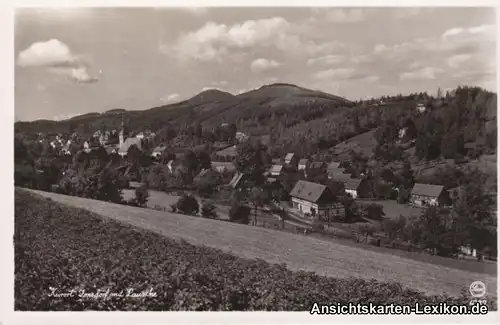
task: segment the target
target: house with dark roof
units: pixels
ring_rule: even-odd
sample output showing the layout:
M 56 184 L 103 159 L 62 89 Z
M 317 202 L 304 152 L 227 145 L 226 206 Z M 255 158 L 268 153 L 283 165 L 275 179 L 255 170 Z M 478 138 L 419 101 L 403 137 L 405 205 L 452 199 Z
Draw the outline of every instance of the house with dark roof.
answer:
M 441 205 L 445 194 L 444 187 L 440 185 L 423 184 L 419 183 L 415 183 L 411 193 L 411 197 L 410 200 L 412 204 L 422 207 L 433 206 Z
M 326 219 L 334 215 L 340 215 L 345 212 L 341 203 L 335 201 L 335 197 L 327 186 L 320 184 L 299 180 L 290 193 L 292 200 L 293 208 L 299 210 L 302 214 L 309 215 L 313 218 Z
M 303 158 L 299 160 L 298 164 L 298 168 L 299 172 L 300 170 L 304 170 L 308 167 L 309 163 L 308 159 L 304 158 Z
M 345 192 L 350 195 L 355 199 L 358 197 L 359 193 L 360 186 L 362 182 L 362 180 L 360 179 L 356 179 L 350 178 L 344 181 Z

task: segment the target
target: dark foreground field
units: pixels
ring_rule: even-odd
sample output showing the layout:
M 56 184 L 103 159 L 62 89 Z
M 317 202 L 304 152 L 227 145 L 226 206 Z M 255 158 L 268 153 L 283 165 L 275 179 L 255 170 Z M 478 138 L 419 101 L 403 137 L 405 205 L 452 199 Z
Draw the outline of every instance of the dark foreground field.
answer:
M 428 295 L 406 287 L 419 287 L 417 277 L 408 277 L 413 273 L 420 274 L 425 266 L 394 265 L 400 270 L 399 283 L 367 280 L 369 272 L 380 279 L 383 269 L 374 265 L 370 256 L 358 257 L 358 264 L 354 266 L 346 252 L 331 251 L 329 258 L 325 257 L 322 262 L 347 257 L 342 278 L 325 277 L 309 272 L 288 270 L 284 265 L 270 264 L 262 260 L 243 259 L 213 248 L 192 245 L 184 241 L 176 241 L 162 236 L 160 229 L 140 229 L 112 219 L 128 210 L 120 210 L 120 206 L 108 205 L 115 212 L 103 211 L 103 215 L 114 214 L 110 219 L 84 210 L 66 206 L 23 190 L 15 190 L 15 310 L 296 310 L 308 310 L 314 302 L 351 302 L 398 303 L 431 302 L 468 303 L 470 299 L 468 292 L 465 296 Z M 235 248 L 229 247 L 229 251 L 238 252 L 242 250 L 242 234 L 248 234 L 247 252 L 256 252 L 254 232 L 261 231 L 272 245 L 279 245 L 281 240 L 269 235 L 302 237 L 266 230 L 183 216 L 187 220 L 184 224 L 177 216 L 163 213 L 164 219 L 171 219 L 172 232 L 194 232 L 192 225 L 199 219 L 200 231 L 212 232 L 212 245 L 219 238 L 235 237 Z M 450 283 L 452 277 L 463 276 L 455 282 L 466 284 L 467 278 L 478 275 L 448 271 L 448 279 L 433 266 L 427 266 L 427 277 L 421 280 Z M 139 211 L 159 216 L 161 212 L 142 209 L 133 209 L 137 222 L 147 224 L 147 219 L 137 218 Z M 127 296 L 128 288 L 137 293 L 150 290 L 148 297 Z M 88 294 L 109 290 L 108 295 L 79 297 L 82 289 Z M 346 271 L 357 276 L 363 271 L 365 279 L 345 278 Z M 95 208 L 106 203 L 85 200 Z M 315 239 L 304 238 L 304 244 L 311 246 Z M 57 288 L 56 293 L 67 296 L 51 296 L 51 288 Z M 306 259 L 305 255 L 298 254 L 295 259 Z M 350 254 L 362 254 L 351 249 Z M 376 255 L 379 259 L 382 254 L 367 252 Z M 215 226 L 211 229 L 205 229 L 210 224 Z M 240 229 L 240 238 L 235 232 Z M 385 270 L 384 261 L 379 261 Z M 181 234 L 172 238 L 182 238 Z M 360 269 L 355 272 L 349 268 Z

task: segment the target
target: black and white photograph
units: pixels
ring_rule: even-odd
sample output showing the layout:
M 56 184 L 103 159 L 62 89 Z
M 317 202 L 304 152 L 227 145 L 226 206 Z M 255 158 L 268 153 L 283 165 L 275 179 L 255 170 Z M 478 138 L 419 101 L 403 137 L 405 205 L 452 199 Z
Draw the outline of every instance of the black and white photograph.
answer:
M 185 3 L 184 7 L 15 7 L 13 21 L 14 128 L 14 185 L 13 248 L 13 311 L 26 311 L 258 311 L 305 312 L 313 323 L 318 315 L 474 315 L 478 323 L 497 310 L 497 32 L 496 7 L 410 7 L 391 6 L 377 7 L 314 7 L 312 1 L 308 7 L 248 7 L 195 7 Z

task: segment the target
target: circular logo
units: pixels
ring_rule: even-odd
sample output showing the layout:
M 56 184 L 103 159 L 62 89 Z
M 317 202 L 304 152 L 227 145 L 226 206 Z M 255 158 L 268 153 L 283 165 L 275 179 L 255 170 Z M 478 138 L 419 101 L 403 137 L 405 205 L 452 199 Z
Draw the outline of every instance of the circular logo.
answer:
M 486 288 L 485 284 L 481 281 L 474 281 L 470 286 L 469 290 L 472 296 L 476 298 L 480 298 L 484 296 L 486 293 Z

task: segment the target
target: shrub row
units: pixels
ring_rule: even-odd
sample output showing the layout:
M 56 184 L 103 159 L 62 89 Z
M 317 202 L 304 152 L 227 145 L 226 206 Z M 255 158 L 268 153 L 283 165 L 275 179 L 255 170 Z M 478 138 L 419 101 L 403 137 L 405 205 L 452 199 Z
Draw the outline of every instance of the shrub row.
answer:
M 99 216 L 82 209 L 70 208 L 21 190 L 15 190 L 15 310 L 45 311 L 114 310 L 154 311 L 165 310 L 225 311 L 248 310 L 273 311 L 308 311 L 314 302 L 393 303 L 401 304 L 446 302 L 459 304 L 468 303 L 469 297 L 428 296 L 420 292 L 404 288 L 398 283 L 384 283 L 373 280 L 328 278 L 308 272 L 292 272 L 283 265 L 273 265 L 261 260 L 247 260 L 213 249 L 171 240 L 151 232 L 137 229 Z M 67 292 L 73 289 L 95 292 L 99 289 L 117 292 L 131 288 L 136 292 L 153 289 L 157 297 L 131 298 L 88 299 L 76 297 L 51 297 L 49 287 L 58 288 L 59 292 Z

